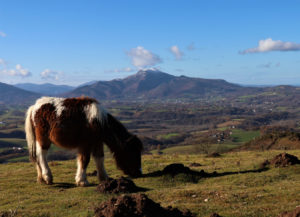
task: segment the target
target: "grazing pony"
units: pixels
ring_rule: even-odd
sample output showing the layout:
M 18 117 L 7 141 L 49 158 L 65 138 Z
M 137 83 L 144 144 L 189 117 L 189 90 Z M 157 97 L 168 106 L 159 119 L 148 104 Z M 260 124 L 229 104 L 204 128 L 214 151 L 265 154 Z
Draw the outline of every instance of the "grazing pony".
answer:
M 71 149 L 77 149 L 78 153 L 77 162 L 77 171 L 75 181 L 78 186 L 84 186 L 89 185 L 86 176 L 86 169 L 90 160 L 90 154 L 92 153 L 96 164 L 98 177 L 99 181 L 108 179 L 104 166 L 104 155 L 103 146 L 105 143 L 113 154 L 118 168 L 122 170 L 124 173 L 133 177 L 137 177 L 141 175 L 141 153 L 143 146 L 138 137 L 128 132 L 126 128 L 121 123 L 99 106 L 98 102 L 94 99 L 85 97 L 79 98 L 68 98 L 42 97 L 36 101 L 36 103 L 29 108 L 26 115 L 25 125 L 26 137 L 30 157 L 36 166 L 37 172 L 37 181 L 52 184 L 53 180 L 51 171 L 47 163 L 47 152 L 52 143 L 60 147 Z

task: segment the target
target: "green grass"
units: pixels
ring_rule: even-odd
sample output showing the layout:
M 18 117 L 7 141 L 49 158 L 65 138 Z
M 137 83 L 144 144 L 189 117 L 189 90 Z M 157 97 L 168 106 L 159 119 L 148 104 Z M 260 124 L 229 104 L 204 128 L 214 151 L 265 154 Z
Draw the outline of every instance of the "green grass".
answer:
M 180 154 L 187 153 L 193 153 L 193 151 L 195 148 L 195 146 L 193 145 L 188 145 L 186 146 L 175 146 L 161 150 L 164 154 L 174 154 L 178 153 L 176 154 L 182 153 Z M 155 149 L 154 152 L 156 151 Z
M 152 155 L 143 156 L 143 172 L 147 173 L 162 169 L 170 163 L 182 163 L 187 166 L 195 161 L 203 166 L 194 169 L 210 172 L 216 171 L 223 176 L 200 179 L 197 183 L 190 182 L 188 177 L 181 176 L 173 178 L 151 177 L 134 179 L 135 185 L 149 189 L 146 193 L 150 198 L 164 206 L 173 206 L 180 209 L 187 208 L 199 216 L 210 216 L 211 212 L 216 212 L 223 216 L 251 216 L 255 217 L 266 216 L 278 216 L 281 212 L 294 209 L 300 202 L 300 165 L 291 166 L 286 168 L 274 168 L 258 173 L 250 170 L 257 170 L 259 163 L 276 155 L 280 151 L 270 151 L 266 152 L 237 152 L 224 154 L 219 158 L 207 158 L 202 155 L 174 154 Z M 93 207 L 115 195 L 97 193 L 95 189 L 98 182 L 95 177 L 87 177 L 93 185 L 85 188 L 73 186 L 77 163 L 74 160 L 54 163 L 50 163 L 54 178 L 54 184 L 50 186 L 35 183 L 36 173 L 32 163 L 10 163 L 0 165 L 0 213 L 6 211 L 17 209 L 17 216 L 93 216 Z M 105 162 L 108 174 L 114 178 L 121 176 L 121 172 L 115 168 L 113 159 L 109 158 Z M 288 152 L 300 158 L 300 149 Z M 93 161 L 88 168 L 88 172 L 94 171 L 95 167 Z M 227 174 L 224 172 L 232 172 L 232 174 Z
M 165 139 L 165 140 L 180 136 L 180 134 L 178 133 L 170 133 L 168 134 L 158 135 L 157 138 L 160 139 Z
M 122 120 L 121 123 L 126 124 L 132 123 L 132 120 Z
M 0 138 L 0 143 L 2 142 L 11 144 L 12 146 L 15 145 L 20 145 L 25 147 L 26 146 L 27 146 L 26 140 L 25 139 L 11 138 Z
M 278 111 L 287 111 L 288 107 L 280 106 L 279 106 L 275 109 Z
M 222 131 L 224 131 L 228 129 L 230 127 L 220 127 L 218 128 L 217 129 L 217 130 Z
M 7 161 L 12 163 L 13 162 L 25 162 L 29 161 L 28 156 L 20 156 L 22 157 L 11 158 L 13 159 L 8 159 Z
M 261 134 L 260 133 L 259 131 L 246 131 L 239 129 L 233 129 L 232 132 L 233 134 L 230 136 L 233 138 L 233 142 L 242 143 L 248 142 L 249 141 L 256 137 L 257 137 Z

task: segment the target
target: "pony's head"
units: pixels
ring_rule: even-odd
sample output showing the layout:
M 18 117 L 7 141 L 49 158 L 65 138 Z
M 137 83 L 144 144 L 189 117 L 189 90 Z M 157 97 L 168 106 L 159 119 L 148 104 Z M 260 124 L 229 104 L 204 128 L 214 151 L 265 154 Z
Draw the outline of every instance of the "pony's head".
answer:
M 124 147 L 120 152 L 116 153 L 116 157 L 115 155 L 117 165 L 125 174 L 130 176 L 133 177 L 138 177 L 142 175 L 141 160 L 141 154 L 143 147 L 143 145 L 141 141 L 137 136 L 133 135 L 126 140 L 122 146 Z

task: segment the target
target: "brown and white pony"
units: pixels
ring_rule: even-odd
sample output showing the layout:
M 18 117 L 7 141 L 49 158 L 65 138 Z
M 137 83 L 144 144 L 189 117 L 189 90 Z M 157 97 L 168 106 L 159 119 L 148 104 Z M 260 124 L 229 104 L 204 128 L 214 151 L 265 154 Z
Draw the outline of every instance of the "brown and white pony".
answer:
M 104 156 L 103 145 L 106 144 L 112 153 L 116 161 L 117 167 L 122 170 L 125 174 L 136 177 L 141 175 L 141 153 L 143 146 L 141 141 L 134 135 L 128 132 L 124 126 L 110 114 L 100 107 L 97 101 L 91 98 L 68 98 L 42 97 L 36 101 L 36 103 L 29 108 L 26 115 L 25 126 L 26 136 L 30 158 L 35 163 L 37 171 L 37 181 L 52 184 L 53 180 L 51 171 L 47 163 L 47 152 L 52 143 L 60 147 L 71 149 L 77 149 L 78 153 L 77 162 L 77 171 L 75 179 L 78 186 L 84 186 L 89 185 L 86 176 L 86 169 L 90 160 L 90 154 L 92 153 L 96 164 L 99 181 L 108 179 L 104 166 Z

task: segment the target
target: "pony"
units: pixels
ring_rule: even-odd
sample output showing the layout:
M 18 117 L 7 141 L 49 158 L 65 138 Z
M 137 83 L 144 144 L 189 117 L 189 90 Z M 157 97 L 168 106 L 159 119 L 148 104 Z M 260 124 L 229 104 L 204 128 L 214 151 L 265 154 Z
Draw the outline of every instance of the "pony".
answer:
M 134 177 L 141 176 L 142 172 L 141 167 L 141 154 L 143 147 L 141 140 L 135 135 L 131 134 L 121 123 L 103 108 L 99 104 L 95 99 L 86 97 L 72 98 L 42 97 L 36 101 L 36 103 L 28 108 L 25 120 L 25 127 L 26 137 L 30 159 L 35 164 L 37 172 L 37 181 L 41 183 L 53 184 L 53 177 L 47 162 L 47 152 L 51 144 L 68 149 L 77 149 L 77 170 L 75 178 L 77 186 L 85 186 L 89 185 L 86 175 L 86 169 L 89 164 L 91 153 L 95 161 L 97 170 L 97 175 L 100 182 L 109 179 L 105 170 L 104 163 L 104 154 L 103 147 L 105 143 L 108 146 L 114 157 L 118 169 L 120 169 L 127 175 Z

